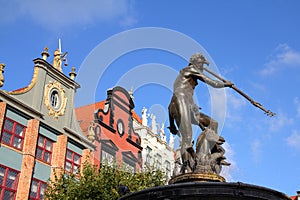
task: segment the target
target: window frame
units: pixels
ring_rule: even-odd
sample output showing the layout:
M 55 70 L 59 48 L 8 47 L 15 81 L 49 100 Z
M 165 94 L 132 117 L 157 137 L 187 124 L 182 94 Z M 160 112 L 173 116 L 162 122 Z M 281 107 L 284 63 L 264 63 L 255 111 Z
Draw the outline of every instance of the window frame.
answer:
M 170 161 L 166 160 L 165 161 L 165 170 L 167 178 L 170 179 L 171 177 L 171 165 Z
M 146 164 L 151 165 L 151 161 L 152 157 L 151 156 L 152 148 L 148 146 L 146 148 L 147 152 L 146 153 Z
M 20 123 L 8 117 L 5 117 L 2 131 L 1 136 L 1 143 L 5 144 L 11 147 L 19 150 L 23 150 L 24 142 L 24 140 L 26 132 L 27 127 Z M 21 126 L 23 129 L 23 135 L 21 136 L 16 133 L 16 129 L 17 125 Z M 12 130 L 9 130 L 5 128 L 5 125 L 6 121 L 9 121 L 13 123 L 12 128 Z M 21 139 L 21 141 L 20 148 L 16 146 L 14 146 L 14 142 L 15 138 Z M 9 134 L 11 136 L 10 141 L 9 143 L 3 140 L 5 134 Z
M 128 172 L 135 173 L 136 171 L 136 165 L 138 160 L 136 159 L 134 155 L 131 151 L 125 152 L 123 150 L 122 154 L 122 158 L 124 169 L 124 170 Z
M 76 174 L 77 172 L 74 171 L 74 166 L 77 166 L 78 172 L 80 172 L 81 162 L 81 160 L 82 156 L 74 151 L 73 151 L 68 148 L 67 147 L 65 159 L 65 164 L 64 168 L 65 172 L 72 173 L 72 174 Z M 69 172 L 66 168 L 66 163 L 68 163 L 66 162 L 71 163 L 71 168 Z M 75 163 L 74 158 L 75 155 L 79 156 L 79 164 Z M 71 160 L 67 158 L 68 151 L 71 152 Z
M 30 189 L 29 198 L 31 200 L 39 200 L 43 199 L 44 195 L 41 197 L 43 198 L 40 198 L 41 194 L 41 186 L 44 185 L 44 193 L 45 195 L 45 191 L 46 189 L 47 183 L 36 178 L 32 178 Z M 35 198 L 34 196 L 31 196 L 32 188 L 33 181 L 36 181 L 37 183 L 37 190 Z
M 5 191 L 8 191 L 13 193 L 13 199 L 17 198 L 16 197 L 17 190 L 19 179 L 20 171 L 13 169 L 4 165 L 1 165 L 0 163 L 0 167 L 4 168 L 4 171 L 2 183 L 0 186 L 1 190 L 0 191 L 0 199 L 4 199 L 4 195 Z M 10 171 L 15 172 L 16 174 L 14 182 L 12 184 L 12 189 L 11 187 L 7 187 L 7 179 L 9 172 Z
M 162 168 L 162 157 L 158 152 L 156 155 L 156 168 L 159 170 L 163 169 Z
M 36 152 L 35 156 L 37 160 L 39 160 L 48 164 L 51 164 L 52 158 L 53 149 L 53 145 L 54 141 L 43 135 L 39 134 L 38 137 L 37 143 Z M 42 155 L 40 159 L 39 157 L 38 159 L 37 154 L 39 148 L 42 152 Z M 45 153 L 49 153 L 49 162 L 45 160 Z M 43 138 L 43 146 L 39 146 L 39 139 L 42 138 Z M 47 142 L 50 142 L 51 144 L 50 150 L 47 150 Z
M 109 166 L 113 166 L 114 162 L 116 161 L 116 159 L 115 155 L 111 154 L 110 152 L 106 151 L 103 149 L 101 151 L 101 163 L 105 163 L 109 165 Z

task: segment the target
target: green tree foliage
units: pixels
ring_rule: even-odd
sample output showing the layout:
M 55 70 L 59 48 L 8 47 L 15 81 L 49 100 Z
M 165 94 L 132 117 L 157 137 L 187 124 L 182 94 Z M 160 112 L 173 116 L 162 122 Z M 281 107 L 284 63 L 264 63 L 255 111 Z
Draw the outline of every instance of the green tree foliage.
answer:
M 46 191 L 45 195 L 45 199 L 54 200 L 90 200 L 95 200 L 99 199 L 104 200 L 112 200 L 117 199 L 121 196 L 118 192 L 120 184 L 121 185 L 127 186 L 130 192 L 141 190 L 152 187 L 163 185 L 166 183 L 166 176 L 164 172 L 157 170 L 153 167 L 148 167 L 141 172 L 133 173 L 128 172 L 128 170 L 122 168 L 117 165 L 110 166 L 106 164 L 101 164 L 101 166 L 98 170 L 96 167 L 86 163 L 85 162 L 82 175 L 65 174 L 60 176 L 60 179 L 55 175 L 55 181 L 49 181 Z

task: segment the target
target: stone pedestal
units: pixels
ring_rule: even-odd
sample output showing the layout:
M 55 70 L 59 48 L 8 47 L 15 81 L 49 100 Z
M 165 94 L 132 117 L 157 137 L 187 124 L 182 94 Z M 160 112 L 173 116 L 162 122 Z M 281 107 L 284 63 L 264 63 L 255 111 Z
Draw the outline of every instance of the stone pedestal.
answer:
M 239 182 L 228 183 L 224 182 L 190 182 L 188 183 L 180 183 L 157 187 L 151 188 L 133 193 L 120 198 L 119 200 L 238 200 L 236 199 L 243 200 L 291 200 L 288 196 L 280 192 L 267 188 L 259 186 L 247 184 Z
M 186 173 L 184 174 L 178 175 L 169 180 L 169 185 L 172 184 L 179 183 L 196 182 L 227 182 L 224 180 L 226 179 L 221 176 L 216 174 L 210 173 Z

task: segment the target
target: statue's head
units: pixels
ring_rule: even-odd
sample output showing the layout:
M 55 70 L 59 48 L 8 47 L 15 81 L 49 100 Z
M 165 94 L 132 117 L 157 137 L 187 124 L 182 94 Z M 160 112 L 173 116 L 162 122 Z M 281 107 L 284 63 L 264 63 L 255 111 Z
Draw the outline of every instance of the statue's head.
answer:
M 54 51 L 54 56 L 60 56 L 61 54 L 60 49 L 59 51 L 58 49 Z
M 197 53 L 193 55 L 192 55 L 189 62 L 190 62 L 190 64 L 198 66 L 201 66 L 202 68 L 203 64 L 205 64 L 209 65 L 209 63 L 202 54 L 198 53 Z

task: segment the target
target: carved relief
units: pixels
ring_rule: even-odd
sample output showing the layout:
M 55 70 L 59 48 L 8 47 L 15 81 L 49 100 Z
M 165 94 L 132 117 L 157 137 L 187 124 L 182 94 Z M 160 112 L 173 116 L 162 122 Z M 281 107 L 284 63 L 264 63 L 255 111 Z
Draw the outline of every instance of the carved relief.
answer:
M 67 98 L 65 94 L 65 90 L 64 90 L 59 82 L 55 81 L 53 82 L 51 82 L 45 86 L 44 99 L 44 103 L 49 111 L 48 115 L 53 117 L 57 120 L 59 116 L 63 116 L 65 113 L 67 101 Z
M 4 76 L 3 76 L 5 64 L 4 63 L 0 63 L 0 87 L 2 87 L 4 83 Z

